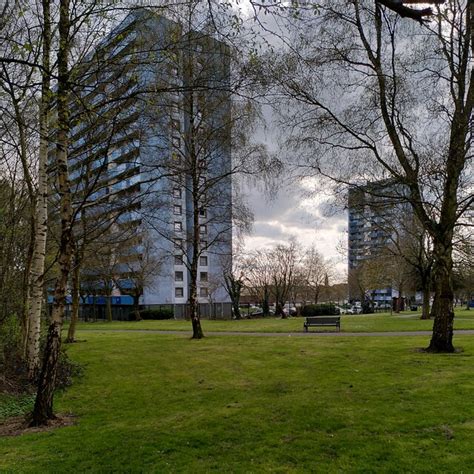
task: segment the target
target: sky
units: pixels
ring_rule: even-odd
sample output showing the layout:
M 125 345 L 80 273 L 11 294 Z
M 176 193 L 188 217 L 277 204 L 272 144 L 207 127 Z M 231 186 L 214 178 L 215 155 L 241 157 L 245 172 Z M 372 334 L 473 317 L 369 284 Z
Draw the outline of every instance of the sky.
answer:
M 347 262 L 345 252 L 341 252 L 341 247 L 345 250 L 347 243 L 347 215 L 345 210 L 340 209 L 327 211 L 327 198 L 318 194 L 313 197 L 307 196 L 307 186 L 303 183 L 293 183 L 288 186 L 283 185 L 275 197 L 271 198 L 266 195 L 264 191 L 257 189 L 246 189 L 247 201 L 254 214 L 254 223 L 252 233 L 245 238 L 245 250 L 265 249 L 279 243 L 286 243 L 291 237 L 295 237 L 304 247 L 314 245 L 326 259 L 330 259 L 334 266 L 336 277 L 334 283 L 343 281 L 346 275 Z
M 268 248 L 276 244 L 285 243 L 293 237 L 305 247 L 314 245 L 322 255 L 333 263 L 336 275 L 333 283 L 347 281 L 347 212 L 341 204 L 337 207 L 328 205 L 332 198 L 324 193 L 324 187 L 315 180 L 298 181 L 290 180 L 284 171 L 278 179 L 278 192 L 273 192 L 272 198 L 254 183 L 245 185 L 243 191 L 247 203 L 254 215 L 253 231 L 244 239 L 244 251 Z M 267 146 L 270 152 L 279 154 L 279 138 L 281 134 L 273 120 L 272 113 L 264 107 L 262 111 L 266 122 L 265 127 L 256 129 L 254 140 Z M 260 33 L 268 43 L 275 45 L 280 43 L 278 35 L 284 33 L 284 26 L 274 15 L 265 15 L 260 17 L 262 29 Z M 253 14 L 248 1 L 244 0 L 239 2 L 239 7 L 244 16 Z M 269 32 L 277 32 L 276 36 Z M 257 27 L 252 22 L 252 28 Z
M 292 236 L 305 247 L 313 246 L 327 259 L 333 263 L 335 271 L 335 279 L 333 283 L 347 281 L 347 213 L 344 199 L 336 204 L 334 197 L 321 180 L 315 177 L 302 180 L 292 179 L 287 171 L 283 170 L 276 180 L 276 184 L 272 189 L 271 197 L 265 190 L 262 183 L 244 183 L 242 193 L 254 216 L 254 221 L 251 234 L 246 236 L 244 242 L 244 250 L 249 251 L 268 248 L 280 243 L 287 243 Z M 264 106 L 261 112 L 265 123 L 255 129 L 253 140 L 266 146 L 269 152 L 284 160 L 280 146 L 279 139 L 283 134 L 270 109 Z

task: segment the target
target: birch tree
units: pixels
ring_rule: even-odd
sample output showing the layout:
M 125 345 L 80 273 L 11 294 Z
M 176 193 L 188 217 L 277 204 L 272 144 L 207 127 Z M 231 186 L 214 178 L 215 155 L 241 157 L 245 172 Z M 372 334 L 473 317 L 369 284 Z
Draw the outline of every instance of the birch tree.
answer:
M 61 228 L 58 261 L 60 273 L 55 283 L 54 296 L 51 319 L 49 324 L 46 342 L 31 423 L 32 427 L 42 425 L 54 417 L 53 408 L 53 399 L 56 381 L 57 367 L 61 344 L 61 333 L 65 304 L 66 292 L 71 265 L 72 247 L 72 208 L 70 183 L 68 169 L 68 152 L 70 124 L 69 117 L 70 88 L 69 83 L 70 76 L 69 59 L 71 44 L 70 30 L 71 24 L 69 0 L 60 0 L 58 25 L 59 41 L 57 64 L 58 71 L 56 99 L 57 120 L 55 124 L 57 129 L 56 140 L 55 163 L 57 184 L 60 198 L 60 212 Z
M 25 286 L 23 318 L 25 352 L 30 379 L 35 380 L 39 364 L 40 323 L 42 311 L 44 267 L 47 227 L 47 178 L 46 173 L 48 130 L 48 113 L 50 97 L 50 67 L 51 29 L 49 0 L 43 0 L 39 9 L 41 13 L 37 15 L 33 6 L 24 2 L 16 2 L 12 5 L 5 4 L 5 10 L 10 9 L 9 13 L 15 20 L 3 26 L 2 32 L 5 37 L 0 62 L 0 86 L 10 99 L 11 113 L 7 109 L 3 109 L 3 120 L 12 119 L 10 124 L 2 135 L 4 147 L 8 140 L 16 142 L 15 148 L 22 166 L 24 180 L 27 187 L 30 203 L 30 239 L 25 269 Z M 36 83 L 40 84 L 39 91 Z
M 41 92 L 39 108 L 39 139 L 37 185 L 37 191 L 35 211 L 33 250 L 31 270 L 31 294 L 28 318 L 28 362 L 30 378 L 35 378 L 39 370 L 40 348 L 40 326 L 44 293 L 44 280 L 48 214 L 47 216 L 48 184 L 47 171 L 49 139 L 49 110 L 51 106 L 51 79 L 50 65 L 51 43 L 51 23 L 50 0 L 42 0 L 42 16 L 43 22 L 41 43 L 42 45 Z

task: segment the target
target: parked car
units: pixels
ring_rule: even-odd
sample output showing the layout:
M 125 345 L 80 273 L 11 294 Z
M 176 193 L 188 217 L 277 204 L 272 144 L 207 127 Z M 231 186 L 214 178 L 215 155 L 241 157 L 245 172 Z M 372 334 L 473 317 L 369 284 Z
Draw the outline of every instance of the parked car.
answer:
M 295 316 L 297 315 L 297 311 L 296 307 L 293 306 L 289 308 L 285 306 L 283 309 L 284 314 L 287 315 Z

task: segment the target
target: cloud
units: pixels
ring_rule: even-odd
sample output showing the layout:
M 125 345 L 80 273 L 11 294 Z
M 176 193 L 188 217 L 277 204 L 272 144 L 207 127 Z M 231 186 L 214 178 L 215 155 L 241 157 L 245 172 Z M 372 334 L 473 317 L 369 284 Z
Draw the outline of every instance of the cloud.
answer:
M 345 275 L 347 264 L 345 257 L 340 253 L 340 247 L 344 248 L 346 240 L 347 218 L 346 213 L 340 210 L 336 212 L 328 210 L 332 205 L 326 196 L 302 197 L 305 193 L 305 188 L 293 186 L 291 192 L 284 186 L 271 201 L 263 192 L 255 188 L 247 188 L 247 200 L 254 213 L 255 219 L 252 233 L 246 240 L 246 249 L 251 250 L 268 248 L 278 243 L 285 243 L 293 236 L 303 245 L 307 247 L 314 244 L 319 251 L 327 258 L 333 261 L 338 274 Z

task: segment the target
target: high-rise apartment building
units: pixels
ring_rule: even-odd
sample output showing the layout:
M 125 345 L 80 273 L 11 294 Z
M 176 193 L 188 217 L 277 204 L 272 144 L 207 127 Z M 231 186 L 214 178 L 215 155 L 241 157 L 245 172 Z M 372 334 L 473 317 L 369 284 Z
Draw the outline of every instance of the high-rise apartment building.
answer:
M 412 212 L 405 198 L 406 189 L 392 180 L 383 180 L 369 183 L 365 186 L 353 187 L 349 189 L 348 204 L 348 258 L 349 296 L 350 300 L 362 298 L 366 295 L 360 295 L 360 290 L 357 283 L 357 270 L 361 269 L 361 264 L 366 261 L 380 256 L 393 241 L 394 236 Z M 371 299 L 379 305 L 391 305 L 393 298 L 399 296 L 398 291 L 389 286 L 384 288 L 370 288 L 366 289 L 371 293 Z
M 229 91 L 230 71 L 229 49 L 225 44 L 197 31 L 185 32 L 180 24 L 145 9 L 136 9 L 122 22 L 83 64 L 80 72 L 84 86 L 75 107 L 81 117 L 71 132 L 71 176 L 76 188 L 76 195 L 87 203 L 76 222 L 77 233 L 81 233 L 80 221 L 97 223 L 101 219 L 107 223 L 95 230 L 103 246 L 97 249 L 97 257 L 84 262 L 82 273 L 90 282 L 89 287 L 98 284 L 99 267 L 108 271 L 110 283 L 109 293 L 139 296 L 141 305 L 149 306 L 171 304 L 177 308 L 175 315 L 183 314 L 179 307 L 188 301 L 192 261 L 197 262 L 198 299 L 200 303 L 228 303 L 228 297 L 222 282 L 223 269 L 232 259 L 231 99 Z M 230 305 L 221 305 L 219 316 L 229 316 Z

